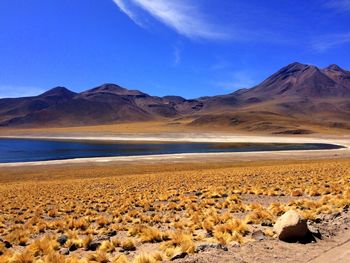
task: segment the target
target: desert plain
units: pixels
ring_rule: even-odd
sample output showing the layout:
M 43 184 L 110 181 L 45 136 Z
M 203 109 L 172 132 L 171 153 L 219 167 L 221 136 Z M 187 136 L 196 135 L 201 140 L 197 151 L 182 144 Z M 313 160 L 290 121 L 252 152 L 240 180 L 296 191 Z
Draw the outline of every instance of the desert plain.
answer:
M 344 148 L 333 150 L 287 151 L 237 153 L 212 153 L 96 158 L 9 164 L 0 164 L 0 262 L 219 262 L 347 262 L 350 236 L 349 224 L 350 186 L 350 136 L 345 134 L 277 135 L 219 132 L 180 131 L 174 132 L 162 131 L 139 133 L 119 126 L 101 127 L 99 132 L 90 127 L 90 133 L 83 128 L 46 129 L 41 131 L 36 129 L 2 131 L 0 136 L 65 140 L 101 140 L 213 142 L 251 142 L 274 143 L 283 142 L 302 143 L 313 142 L 337 144 Z M 313 235 L 307 240 L 291 243 L 278 240 L 273 227 L 277 219 L 289 210 L 297 211 L 306 221 Z

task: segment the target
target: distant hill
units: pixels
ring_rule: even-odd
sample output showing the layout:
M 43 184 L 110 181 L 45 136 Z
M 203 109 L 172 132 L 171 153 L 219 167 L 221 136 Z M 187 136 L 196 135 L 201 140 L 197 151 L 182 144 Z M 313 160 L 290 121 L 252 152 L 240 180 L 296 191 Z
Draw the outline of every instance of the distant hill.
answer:
M 129 90 L 114 84 L 106 84 L 77 94 L 61 87 L 54 88 L 38 96 L 12 99 L 0 99 L 0 126 L 52 126 L 93 125 L 131 121 L 143 121 L 176 117 L 181 114 L 193 112 L 192 108 L 195 108 L 202 103 L 192 100 L 186 100 L 180 97 L 166 97 L 162 98 L 149 95 L 136 90 Z
M 191 121 L 187 125 L 200 126 L 222 126 L 254 131 L 267 131 L 275 133 L 307 133 L 312 132 L 304 127 L 320 126 L 325 128 L 350 129 L 350 72 L 335 65 L 322 69 L 315 66 L 298 63 L 293 63 L 281 69 L 260 84 L 249 89 L 242 89 L 230 94 L 188 100 L 178 96 L 170 96 L 160 97 L 152 96 L 137 90 L 129 90 L 114 84 L 107 84 L 79 93 L 73 92 L 63 87 L 57 87 L 37 96 L 11 99 L 0 99 L 0 126 L 7 127 L 32 127 L 93 125 L 137 121 L 187 119 Z

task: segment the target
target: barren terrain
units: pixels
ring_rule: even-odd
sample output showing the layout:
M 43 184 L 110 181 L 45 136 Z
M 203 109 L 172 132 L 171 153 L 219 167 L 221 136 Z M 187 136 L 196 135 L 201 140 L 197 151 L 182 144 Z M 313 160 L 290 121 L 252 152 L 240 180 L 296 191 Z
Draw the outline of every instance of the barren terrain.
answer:
M 48 166 L 38 165 L 34 170 L 31 166 L 3 167 L 0 171 L 1 213 L 0 222 L 0 262 L 7 262 L 88 262 L 148 262 L 165 261 L 173 259 L 182 262 L 257 262 L 306 262 L 332 252 L 334 246 L 343 245 L 349 220 L 348 207 L 350 203 L 350 160 L 342 159 L 236 162 L 227 161 L 192 162 L 188 160 L 179 163 L 166 161 L 160 163 L 154 162 L 94 163 L 69 165 L 65 164 Z M 275 239 L 272 226 L 278 216 L 290 209 L 295 209 L 308 219 L 310 227 L 315 233 L 320 232 L 322 239 L 316 238 L 314 242 L 307 244 L 289 244 Z
M 36 96 L 10 99 L 0 99 L 0 128 L 49 128 L 84 126 L 108 126 L 108 124 L 126 126 L 144 122 L 161 123 L 158 127 L 161 131 L 168 130 L 182 131 L 197 130 L 221 130 L 241 132 L 252 132 L 276 134 L 311 134 L 319 132 L 338 133 L 348 133 L 350 126 L 349 118 L 350 110 L 349 96 L 350 86 L 350 72 L 334 64 L 324 68 L 294 62 L 282 68 L 259 84 L 250 88 L 237 90 L 229 94 L 187 99 L 180 96 L 169 96 L 161 97 L 150 95 L 138 90 L 130 90 L 112 83 L 106 83 L 82 92 L 74 92 L 64 87 L 56 87 Z

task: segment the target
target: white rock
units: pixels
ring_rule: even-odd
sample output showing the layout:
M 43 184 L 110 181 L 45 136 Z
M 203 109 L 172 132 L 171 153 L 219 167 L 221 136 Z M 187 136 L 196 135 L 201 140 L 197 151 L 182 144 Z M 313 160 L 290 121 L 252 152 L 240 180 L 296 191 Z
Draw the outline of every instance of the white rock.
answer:
M 277 220 L 274 226 L 274 231 L 277 235 L 280 240 L 288 242 L 292 242 L 299 241 L 305 238 L 310 232 L 308 228 L 306 220 L 303 219 L 297 212 L 293 210 L 289 210 L 280 217 Z

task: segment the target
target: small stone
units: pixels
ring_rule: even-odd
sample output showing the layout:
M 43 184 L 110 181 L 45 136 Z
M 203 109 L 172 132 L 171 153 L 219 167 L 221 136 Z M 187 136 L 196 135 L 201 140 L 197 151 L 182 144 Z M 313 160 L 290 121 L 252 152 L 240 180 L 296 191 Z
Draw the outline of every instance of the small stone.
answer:
M 252 233 L 252 238 L 257 241 L 261 241 L 265 239 L 265 235 L 264 235 L 263 231 L 259 230 Z
M 125 255 L 129 255 L 130 253 L 131 252 L 124 249 L 119 249 L 119 252 L 124 254 Z
M 213 233 L 211 232 L 207 232 L 205 236 L 207 238 L 213 237 Z
M 195 251 L 195 253 L 196 253 L 200 252 L 205 251 L 211 248 L 214 249 L 220 249 L 224 251 L 228 251 L 228 249 L 225 245 L 214 243 L 204 243 L 206 244 L 202 244 L 198 246 L 197 247 Z
M 28 245 L 27 244 L 25 241 L 20 241 L 19 244 L 21 246 L 23 247 Z
M 117 235 L 117 231 L 114 230 L 107 233 L 108 238 L 109 237 L 112 237 Z
M 332 214 L 333 219 L 335 219 L 341 216 L 341 212 L 337 212 Z
M 196 253 L 198 253 L 206 250 L 207 247 L 204 245 L 200 245 L 196 247 L 195 252 Z
M 91 251 L 96 251 L 101 244 L 100 242 L 96 241 L 91 241 L 88 245 L 86 250 Z
M 179 252 L 181 253 L 176 253 L 171 259 L 171 261 L 178 259 L 186 258 L 185 257 L 189 254 L 186 252 Z
M 306 220 L 302 219 L 299 214 L 295 211 L 293 210 L 289 210 L 280 217 L 277 220 L 274 226 L 274 230 L 280 240 L 288 242 L 293 242 L 300 241 L 306 238 L 310 233 L 309 229 L 308 228 Z
M 222 249 L 224 251 L 228 251 L 228 250 L 227 246 L 223 245 L 220 244 L 220 249 Z
M 57 238 L 57 242 L 62 246 L 67 242 L 68 238 L 66 235 L 61 235 L 61 236 Z
M 272 227 L 273 225 L 272 221 L 267 219 L 265 219 L 261 222 L 261 226 L 265 226 Z
M 315 219 L 314 222 L 318 224 L 322 222 L 322 218 L 319 217 Z
M 60 254 L 65 255 L 69 255 L 70 252 L 68 248 L 64 248 L 60 250 Z
M 69 252 L 70 250 L 71 252 L 77 250 L 78 248 L 78 246 L 77 245 L 73 243 L 69 248 Z
M 11 248 L 12 246 L 12 244 L 10 242 L 6 241 L 4 241 L 5 248 Z

